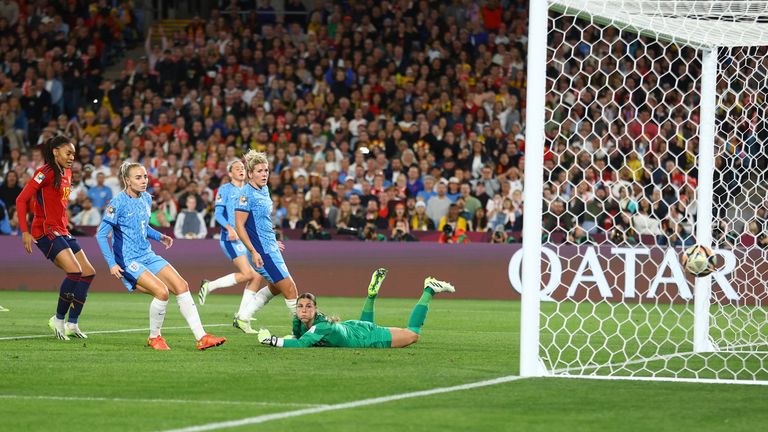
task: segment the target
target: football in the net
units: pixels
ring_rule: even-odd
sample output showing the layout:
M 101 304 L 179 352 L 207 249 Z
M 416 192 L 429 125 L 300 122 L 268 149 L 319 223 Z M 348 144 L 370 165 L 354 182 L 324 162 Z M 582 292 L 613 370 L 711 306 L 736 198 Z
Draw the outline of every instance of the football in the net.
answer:
M 716 269 L 717 261 L 716 256 L 710 248 L 700 245 L 694 245 L 685 250 L 682 256 L 682 264 L 688 272 L 697 277 L 701 277 L 709 275 Z

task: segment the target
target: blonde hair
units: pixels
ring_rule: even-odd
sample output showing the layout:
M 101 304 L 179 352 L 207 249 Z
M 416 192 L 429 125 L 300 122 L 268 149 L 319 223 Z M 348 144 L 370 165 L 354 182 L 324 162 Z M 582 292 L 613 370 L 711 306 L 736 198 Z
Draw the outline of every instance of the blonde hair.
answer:
M 261 164 L 267 164 L 269 167 L 269 162 L 265 153 L 254 150 L 250 150 L 244 157 L 246 168 L 249 173 L 253 170 L 256 165 Z
M 123 185 L 124 189 L 128 187 L 128 181 L 130 170 L 134 168 L 143 168 L 143 165 L 133 162 L 126 161 L 120 166 L 119 173 L 120 179 Z
M 231 173 L 233 167 L 236 163 L 241 162 L 239 163 L 244 163 L 243 160 L 239 159 L 240 158 L 235 158 L 230 161 L 227 166 L 227 172 L 230 173 Z

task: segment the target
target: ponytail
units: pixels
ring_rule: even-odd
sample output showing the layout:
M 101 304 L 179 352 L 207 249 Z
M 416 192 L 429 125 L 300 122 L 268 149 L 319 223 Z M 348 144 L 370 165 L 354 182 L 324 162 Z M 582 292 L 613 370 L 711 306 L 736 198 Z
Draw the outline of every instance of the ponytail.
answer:
M 119 175 L 124 190 L 128 187 L 128 183 L 127 179 L 129 178 L 130 172 L 131 169 L 139 167 L 140 168 L 144 166 L 140 164 L 133 162 L 126 161 L 120 166 Z

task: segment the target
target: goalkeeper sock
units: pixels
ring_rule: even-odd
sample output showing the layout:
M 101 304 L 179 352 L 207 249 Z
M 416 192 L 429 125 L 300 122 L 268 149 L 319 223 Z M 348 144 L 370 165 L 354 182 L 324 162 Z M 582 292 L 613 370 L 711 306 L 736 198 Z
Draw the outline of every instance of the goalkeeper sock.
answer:
M 149 308 L 150 338 L 154 338 L 161 335 L 161 330 L 164 320 L 166 312 L 168 301 L 164 301 L 153 298 Z
M 255 292 L 248 290 L 244 294 L 244 300 L 247 294 L 249 298 L 248 302 L 241 303 L 241 306 L 237 314 L 238 318 L 245 320 L 249 320 L 271 300 L 274 296 L 266 286 Z
M 74 294 L 81 277 L 81 272 L 74 272 L 72 273 L 67 273 L 65 278 L 60 285 L 60 294 L 58 300 L 56 312 L 56 318 L 62 321 L 69 310 L 74 299 Z
M 209 293 L 214 291 L 217 289 L 229 287 L 233 286 L 237 284 L 236 276 L 234 272 L 226 275 L 208 283 L 208 287 Z
M 296 311 L 297 299 L 285 299 L 285 303 L 292 317 L 296 315 Z
M 68 322 L 76 324 L 84 306 L 87 296 L 89 288 L 95 276 L 94 274 L 89 276 L 81 276 L 75 289 L 71 306 L 68 317 Z
M 424 324 L 428 310 L 428 306 L 434 294 L 433 290 L 429 288 L 426 288 L 421 297 L 415 306 L 409 318 L 407 328 L 415 333 L 419 334 Z
M 176 296 L 178 305 L 181 313 L 187 322 L 194 335 L 195 339 L 199 340 L 206 334 L 204 330 L 194 301 L 189 291 L 188 291 Z
M 374 304 L 376 297 L 366 297 L 364 305 L 360 317 L 360 321 L 364 321 L 374 323 Z

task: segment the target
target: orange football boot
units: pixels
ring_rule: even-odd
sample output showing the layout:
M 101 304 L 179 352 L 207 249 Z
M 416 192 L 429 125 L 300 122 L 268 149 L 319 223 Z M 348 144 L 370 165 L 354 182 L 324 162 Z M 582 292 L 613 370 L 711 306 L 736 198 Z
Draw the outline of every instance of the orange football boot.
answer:
M 147 342 L 148 346 L 154 349 L 155 350 L 170 350 L 170 348 L 167 344 L 165 340 L 162 336 L 158 336 L 154 338 L 149 338 Z
M 217 337 L 210 334 L 205 334 L 202 338 L 197 341 L 197 350 L 204 350 L 224 344 L 226 342 L 226 338 L 221 337 Z

